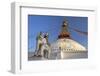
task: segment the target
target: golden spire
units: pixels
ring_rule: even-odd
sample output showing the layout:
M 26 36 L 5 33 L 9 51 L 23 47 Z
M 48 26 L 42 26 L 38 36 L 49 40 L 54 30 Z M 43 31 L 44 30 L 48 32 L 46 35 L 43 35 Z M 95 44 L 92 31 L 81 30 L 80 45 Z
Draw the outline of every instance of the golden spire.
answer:
M 58 38 L 70 38 L 70 35 L 68 31 L 68 22 L 65 17 L 64 19 L 61 30 L 60 35 L 59 34 Z

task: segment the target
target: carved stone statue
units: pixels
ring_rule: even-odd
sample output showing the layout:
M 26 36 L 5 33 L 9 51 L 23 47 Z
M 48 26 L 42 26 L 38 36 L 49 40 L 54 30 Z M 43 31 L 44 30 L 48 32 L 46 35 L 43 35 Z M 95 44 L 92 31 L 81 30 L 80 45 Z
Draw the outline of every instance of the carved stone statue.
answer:
M 36 38 L 36 50 L 35 54 L 36 56 L 40 56 L 40 51 L 41 49 L 43 36 L 41 35 L 44 33 L 40 32 Z
M 48 36 L 49 36 L 47 32 L 44 36 L 43 40 L 42 41 L 43 45 L 42 43 L 41 52 L 42 57 L 46 58 L 50 58 L 50 46 L 48 40 Z
M 48 41 L 48 35 L 49 37 L 48 33 L 47 33 L 43 35 L 43 34 L 44 33 L 40 32 L 37 37 L 36 40 L 37 42 L 36 47 L 36 51 L 35 55 L 38 56 L 40 56 L 44 58 L 49 58 L 50 56 L 50 45 Z

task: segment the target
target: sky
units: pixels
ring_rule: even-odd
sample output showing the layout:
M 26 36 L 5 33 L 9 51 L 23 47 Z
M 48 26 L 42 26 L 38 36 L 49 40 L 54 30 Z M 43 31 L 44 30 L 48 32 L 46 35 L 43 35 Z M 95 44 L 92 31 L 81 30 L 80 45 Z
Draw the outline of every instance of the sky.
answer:
M 57 40 L 59 34 L 61 30 L 62 23 L 64 19 L 65 17 L 68 22 L 70 27 L 77 29 L 81 31 L 88 32 L 88 17 L 84 17 L 72 16 L 52 16 L 48 15 L 50 16 L 44 15 L 28 15 L 28 52 L 34 52 L 36 48 L 36 38 L 39 32 L 48 32 L 49 34 L 49 42 L 51 43 Z M 68 29 L 69 31 L 72 39 L 76 41 L 82 45 L 87 48 L 88 44 L 87 41 L 88 43 L 88 37 L 89 36 L 80 34 L 69 28 Z

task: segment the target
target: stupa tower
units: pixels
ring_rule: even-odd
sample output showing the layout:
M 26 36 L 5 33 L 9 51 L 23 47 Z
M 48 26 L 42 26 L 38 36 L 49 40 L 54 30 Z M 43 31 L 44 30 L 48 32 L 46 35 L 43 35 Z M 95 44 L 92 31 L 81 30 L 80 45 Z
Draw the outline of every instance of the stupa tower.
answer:
M 61 28 L 61 31 L 59 35 L 58 34 L 58 39 L 65 38 L 70 38 L 70 34 L 68 30 L 68 22 L 65 18 L 64 20 Z

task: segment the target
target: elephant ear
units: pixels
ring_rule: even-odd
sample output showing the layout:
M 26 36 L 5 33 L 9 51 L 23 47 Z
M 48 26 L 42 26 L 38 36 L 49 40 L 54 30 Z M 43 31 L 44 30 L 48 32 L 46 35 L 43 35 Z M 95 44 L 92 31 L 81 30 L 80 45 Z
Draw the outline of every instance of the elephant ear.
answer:
M 36 38 L 36 40 L 42 40 L 42 38 L 40 34 L 38 34 Z

